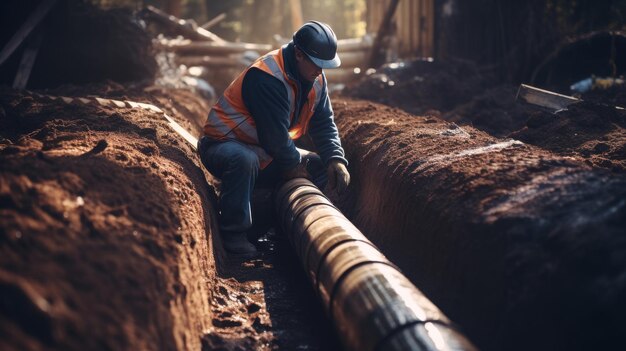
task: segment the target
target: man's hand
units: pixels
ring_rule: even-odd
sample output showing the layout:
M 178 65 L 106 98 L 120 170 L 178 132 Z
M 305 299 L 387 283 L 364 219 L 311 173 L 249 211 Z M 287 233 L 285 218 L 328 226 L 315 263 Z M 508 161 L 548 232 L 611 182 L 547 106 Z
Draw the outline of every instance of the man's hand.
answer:
M 286 171 L 283 171 L 282 176 L 283 180 L 286 181 L 296 178 L 303 178 L 310 179 L 310 176 L 306 169 L 306 165 L 303 161 L 296 166 Z
M 329 162 L 328 168 L 328 186 L 331 191 L 335 191 L 339 194 L 342 194 L 350 183 L 350 175 L 345 164 L 339 160 L 334 159 Z

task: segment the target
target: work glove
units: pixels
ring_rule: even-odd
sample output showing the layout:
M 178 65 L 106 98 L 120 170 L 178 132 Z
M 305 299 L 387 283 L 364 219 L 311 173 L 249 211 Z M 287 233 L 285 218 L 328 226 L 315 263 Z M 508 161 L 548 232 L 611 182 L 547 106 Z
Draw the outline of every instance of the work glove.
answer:
M 350 182 L 350 175 L 345 164 L 341 160 L 334 159 L 329 162 L 328 168 L 328 184 L 329 190 L 338 192 L 336 194 L 342 194 L 346 189 Z
M 282 177 L 284 181 L 287 181 L 296 178 L 303 178 L 310 179 L 310 176 L 306 169 L 306 164 L 305 162 L 301 162 L 296 166 L 292 168 L 282 172 Z

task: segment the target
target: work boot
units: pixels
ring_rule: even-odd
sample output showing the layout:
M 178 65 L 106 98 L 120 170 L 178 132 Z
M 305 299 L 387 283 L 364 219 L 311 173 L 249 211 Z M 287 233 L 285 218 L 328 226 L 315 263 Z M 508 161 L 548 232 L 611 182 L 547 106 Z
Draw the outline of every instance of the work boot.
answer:
M 229 253 L 233 254 L 244 255 L 249 255 L 257 253 L 257 249 L 253 244 L 248 241 L 247 236 L 245 232 L 222 232 L 221 237 L 224 249 Z

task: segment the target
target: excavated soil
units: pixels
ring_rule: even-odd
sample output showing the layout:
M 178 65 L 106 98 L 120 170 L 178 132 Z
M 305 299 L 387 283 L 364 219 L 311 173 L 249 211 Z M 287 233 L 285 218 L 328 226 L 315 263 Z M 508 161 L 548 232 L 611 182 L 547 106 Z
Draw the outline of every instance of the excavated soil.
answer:
M 151 86 L 157 68 L 150 41 L 128 11 L 105 12 L 62 0 L 45 22 L 47 29 L 29 87 L 61 87 L 39 93 L 89 98 L 92 103 L 67 103 L 26 92 L 0 90 L 0 350 L 190 349 L 195 350 L 337 350 L 338 345 L 293 254 L 282 236 L 261 237 L 267 251 L 252 259 L 231 257 L 223 253 L 214 219 L 219 182 L 202 168 L 194 150 L 155 112 L 125 107 L 104 107 L 93 103 L 95 97 L 154 103 L 197 136 L 210 105 L 190 91 Z M 467 61 L 435 62 L 419 60 L 402 64 L 390 64 L 347 90 L 352 95 L 397 106 L 422 117 L 370 102 L 344 100 L 334 103 L 353 178 L 348 194 L 335 199 L 362 230 L 483 350 L 616 349 L 626 325 L 626 241 L 623 235 L 626 216 L 626 180 L 624 176 L 624 114 L 601 104 L 622 104 L 621 91 L 584 98 L 600 102 L 580 104 L 556 114 L 531 111 L 513 101 L 513 87 L 489 89 L 490 75 Z M 2 43 L 9 39 L 38 1 L 4 3 L 13 12 L 2 11 Z M 272 223 L 268 195 L 260 193 L 255 202 L 260 234 Z M 0 83 L 11 84 L 22 48 L 0 70 Z M 477 128 L 501 137 L 511 134 L 522 141 L 495 139 Z M 446 122 L 439 116 L 477 129 Z
M 341 207 L 357 226 L 395 262 L 429 298 L 466 331 L 469 338 L 483 350 L 557 350 L 615 349 L 620 345 L 626 323 L 626 237 L 626 177 L 587 165 L 585 159 L 577 156 L 561 156 L 512 139 L 497 139 L 471 127 L 464 127 L 429 116 L 415 116 L 397 109 L 364 101 L 337 101 L 334 106 L 353 178 L 348 194 L 339 199 Z
M 626 173 L 626 112 L 616 109 L 611 106 L 589 102 L 584 102 L 567 107 L 568 109 L 556 113 L 542 112 L 536 112 L 531 115 L 524 128 L 510 134 L 510 137 L 565 155 L 578 156 L 584 158 L 587 164 L 611 170 L 620 173 Z
M 451 110 L 444 113 L 442 117 L 447 121 L 454 122 L 460 125 L 469 125 L 476 128 L 498 137 L 505 137 L 509 134 L 524 127 L 528 118 L 538 109 L 516 101 L 517 88 L 512 86 L 503 85 L 489 89 L 475 96 L 468 102 L 458 106 Z
M 462 104 L 467 103 L 490 83 L 489 74 L 483 72 L 473 63 L 460 60 L 437 61 L 417 59 L 417 60 L 386 64 L 381 67 L 375 72 L 352 84 L 344 89 L 343 94 L 348 97 L 365 99 L 401 108 L 410 113 L 419 114 L 432 110 L 446 112 Z
M 4 89 L 0 95 L 0 338 L 1 350 L 85 350 L 114 349 L 243 350 L 296 349 L 329 350 L 338 349 L 338 343 L 325 319 L 297 262 L 280 238 L 273 241 L 275 248 L 254 259 L 239 259 L 227 256 L 222 252 L 215 221 L 215 199 L 220 183 L 201 168 L 195 152 L 186 141 L 174 133 L 159 114 L 141 109 L 108 107 L 74 101 L 69 104 L 37 95 Z M 207 103 L 185 91 L 165 91 L 152 87 L 127 89 L 111 82 L 80 87 L 69 86 L 45 92 L 50 95 L 77 96 L 95 96 L 155 103 L 187 129 L 199 134 L 198 120 L 207 113 Z
M 407 112 L 437 117 L 465 126 L 470 126 L 498 137 L 511 137 L 562 155 L 583 157 L 589 165 L 623 173 L 626 165 L 626 112 L 612 107 L 626 105 L 624 85 L 618 85 L 605 89 L 592 90 L 582 96 L 585 102 L 554 113 L 516 100 L 517 87 L 505 85 L 488 88 L 490 79 L 474 66 L 466 62 L 448 62 L 438 63 L 418 60 L 413 62 L 390 64 L 383 66 L 380 72 L 370 75 L 346 90 L 343 95 L 367 99 L 400 108 Z M 460 76 L 468 78 L 456 80 Z
M 215 262 L 212 256 L 213 248 L 206 231 L 214 222 L 208 205 L 209 189 L 205 186 L 202 171 L 192 162 L 193 150 L 167 131 L 164 122 L 142 110 L 105 108 L 58 102 L 3 90 L 2 97 L 1 188 L 2 244 L 1 248 L 3 349 L 176 349 L 199 348 L 202 335 L 211 328 L 212 310 L 209 299 L 215 287 Z

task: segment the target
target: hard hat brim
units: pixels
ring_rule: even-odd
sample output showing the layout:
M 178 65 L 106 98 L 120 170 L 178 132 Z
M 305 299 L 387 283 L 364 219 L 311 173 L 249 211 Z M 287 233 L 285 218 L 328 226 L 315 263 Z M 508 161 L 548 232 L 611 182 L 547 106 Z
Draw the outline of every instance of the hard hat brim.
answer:
M 336 53 L 334 58 L 329 60 L 323 60 L 312 56 L 303 51 L 309 58 L 314 64 L 323 69 L 328 69 L 337 68 L 341 65 L 341 61 L 338 55 Z

